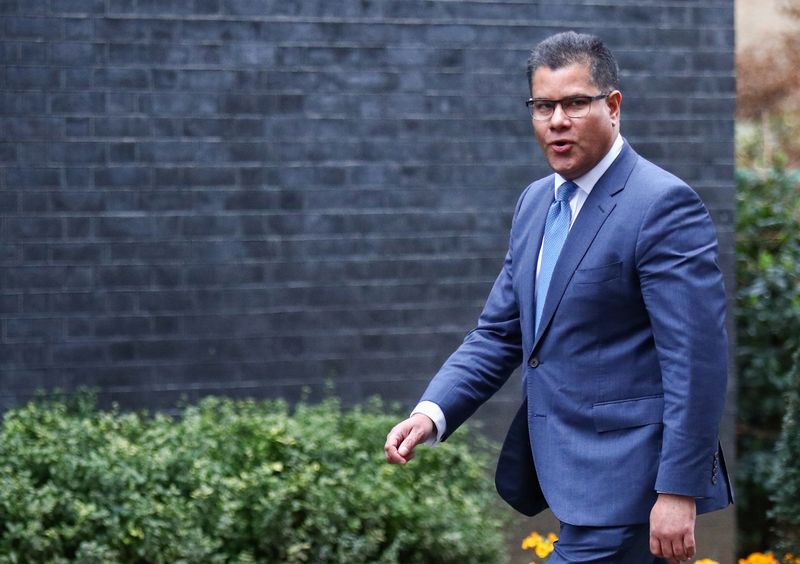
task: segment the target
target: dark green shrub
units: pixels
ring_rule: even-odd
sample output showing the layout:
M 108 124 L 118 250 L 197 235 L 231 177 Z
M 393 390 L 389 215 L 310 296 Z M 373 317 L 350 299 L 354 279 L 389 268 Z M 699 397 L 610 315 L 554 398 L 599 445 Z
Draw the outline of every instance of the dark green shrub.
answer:
M 774 505 L 770 515 L 774 519 L 778 550 L 795 554 L 800 553 L 800 463 L 800 391 L 800 350 L 795 357 L 791 389 L 786 395 L 786 412 L 783 420 L 782 431 L 775 450 L 776 459 L 771 484 L 771 499 Z
M 85 402 L 75 406 L 63 401 L 37 402 L 6 413 L 0 436 L 0 562 L 384 562 L 494 562 L 506 560 L 500 521 L 492 511 L 494 493 L 485 466 L 486 457 L 456 442 L 421 451 L 417 459 L 405 468 L 385 464 L 382 443 L 396 418 L 380 414 L 377 405 L 344 413 L 333 399 L 316 406 L 299 405 L 292 415 L 284 402 L 233 401 L 211 398 L 184 410 L 180 418 L 100 411 Z
M 767 485 L 774 462 L 773 451 L 784 411 L 783 398 L 789 387 L 793 352 L 800 347 L 800 233 L 797 226 L 800 221 L 800 183 L 796 174 L 792 176 L 780 168 L 767 173 L 739 172 L 737 186 L 736 280 L 737 284 L 736 302 L 738 393 L 738 434 L 737 500 L 740 544 L 744 552 L 758 551 L 771 544 L 767 516 L 771 507 Z

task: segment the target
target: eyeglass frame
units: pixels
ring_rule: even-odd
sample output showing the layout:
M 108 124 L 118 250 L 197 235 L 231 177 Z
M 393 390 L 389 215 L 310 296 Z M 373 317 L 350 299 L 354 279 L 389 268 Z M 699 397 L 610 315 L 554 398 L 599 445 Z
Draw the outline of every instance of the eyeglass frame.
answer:
M 524 103 L 528 109 L 531 119 L 538 121 L 547 121 L 551 119 L 555 112 L 555 108 L 560 105 L 565 115 L 571 119 L 581 119 L 589 115 L 591 108 L 591 104 L 595 101 L 606 98 L 614 92 L 612 91 L 592 96 L 590 95 L 574 95 L 555 100 L 544 98 L 530 98 Z M 579 116 L 570 116 L 565 109 L 563 104 L 576 99 L 586 99 L 590 101 L 588 110 L 585 115 Z M 534 117 L 533 106 L 534 102 L 549 102 L 553 103 L 553 110 L 547 117 L 541 118 Z

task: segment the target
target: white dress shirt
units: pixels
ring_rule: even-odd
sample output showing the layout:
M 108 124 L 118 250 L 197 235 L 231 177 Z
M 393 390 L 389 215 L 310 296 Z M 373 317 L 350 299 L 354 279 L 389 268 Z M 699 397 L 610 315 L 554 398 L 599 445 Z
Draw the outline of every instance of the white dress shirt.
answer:
M 610 150 L 590 171 L 572 181 L 579 187 L 570 198 L 571 217 L 570 228 L 571 228 L 593 188 L 621 152 L 624 143 L 622 136 L 618 134 Z M 422 401 L 413 409 L 411 414 L 421 413 L 429 417 L 433 422 L 436 428 L 436 435 L 428 439 L 425 444 L 432 446 L 440 442 L 446 428 L 446 421 L 443 413 L 438 404 L 428 401 Z M 554 199 L 559 186 L 568 181 L 559 174 L 555 172 L 553 189 Z M 542 249 L 540 246 L 535 275 L 537 284 L 542 256 Z

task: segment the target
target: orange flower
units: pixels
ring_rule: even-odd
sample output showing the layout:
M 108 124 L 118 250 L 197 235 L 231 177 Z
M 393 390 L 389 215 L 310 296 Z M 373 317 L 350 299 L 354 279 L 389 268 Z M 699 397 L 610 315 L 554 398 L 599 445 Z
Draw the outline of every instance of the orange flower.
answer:
M 756 552 L 757 553 L 752 553 L 745 559 L 739 559 L 739 564 L 779 564 L 778 561 L 771 552 L 762 553 Z
M 521 546 L 523 550 L 533 550 L 537 557 L 544 559 L 554 550 L 554 544 L 558 537 L 553 533 L 548 533 L 547 538 L 543 537 L 537 532 L 532 532 L 529 536 L 524 539 Z

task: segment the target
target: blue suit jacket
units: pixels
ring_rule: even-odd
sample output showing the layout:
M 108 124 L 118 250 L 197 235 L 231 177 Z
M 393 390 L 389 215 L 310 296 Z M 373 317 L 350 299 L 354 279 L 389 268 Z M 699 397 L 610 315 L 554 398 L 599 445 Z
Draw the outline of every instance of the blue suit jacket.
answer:
M 548 208 L 553 199 L 553 175 L 533 183 L 521 194 L 513 218 L 508 253 L 477 324 L 431 382 L 422 398 L 439 404 L 447 421 L 445 439 L 503 384 L 524 359 L 524 401 L 511 426 L 498 463 L 496 482 L 500 494 L 517 510 L 532 516 L 549 505 L 560 520 L 576 525 L 605 526 L 646 523 L 658 492 L 696 496 L 699 513 L 722 508 L 732 502 L 732 492 L 717 436 L 726 388 L 727 340 L 725 325 L 726 298 L 717 258 L 717 239 L 709 214 L 696 193 L 676 177 L 638 156 L 626 142 L 619 156 L 594 187 L 570 231 L 554 271 L 544 306 L 541 327 L 534 328 L 534 276 Z

